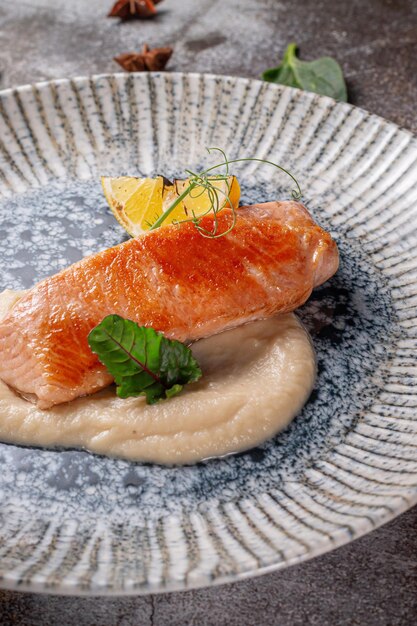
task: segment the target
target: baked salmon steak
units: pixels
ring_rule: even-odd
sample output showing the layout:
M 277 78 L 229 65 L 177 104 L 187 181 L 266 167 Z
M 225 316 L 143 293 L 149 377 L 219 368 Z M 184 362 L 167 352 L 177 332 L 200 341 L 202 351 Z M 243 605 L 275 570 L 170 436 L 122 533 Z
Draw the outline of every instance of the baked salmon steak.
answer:
M 218 238 L 203 237 L 192 223 L 165 226 L 86 258 L 38 284 L 23 295 L 0 324 L 0 378 L 9 385 L 43 409 L 98 391 L 111 383 L 113 379 L 88 346 L 88 333 L 109 314 L 116 314 L 163 332 L 167 337 L 189 342 L 259 319 L 290 311 L 302 305 L 308 298 L 313 288 L 328 280 L 338 269 L 338 249 L 330 235 L 315 223 L 303 205 L 289 200 L 242 207 L 236 213 L 236 224 L 228 234 Z M 230 209 L 224 209 L 218 216 L 218 232 L 225 232 L 232 223 L 233 215 Z M 213 230 L 213 216 L 207 215 L 199 224 L 208 231 Z

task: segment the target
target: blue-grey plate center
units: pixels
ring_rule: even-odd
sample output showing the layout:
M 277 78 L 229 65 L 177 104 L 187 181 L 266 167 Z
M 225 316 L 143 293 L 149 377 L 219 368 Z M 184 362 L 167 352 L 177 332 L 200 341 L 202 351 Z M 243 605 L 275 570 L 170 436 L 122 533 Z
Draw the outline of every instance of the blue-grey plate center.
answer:
M 194 466 L 169 468 L 102 457 L 78 450 L 43 450 L 0 444 L 0 489 L 11 496 L 15 495 L 15 484 L 21 491 L 21 498 L 45 504 L 52 501 L 66 512 L 107 513 L 118 510 L 121 515 L 144 517 L 150 510 L 154 513 L 190 509 L 212 497 L 230 501 L 245 496 L 267 491 L 298 475 L 317 458 L 318 451 L 332 446 L 354 423 L 364 409 L 371 403 L 374 392 L 371 381 L 375 372 L 389 356 L 386 352 L 387 338 L 397 331 L 389 293 L 382 278 L 369 263 L 357 244 L 340 240 L 341 266 L 337 275 L 314 293 L 308 302 L 298 313 L 312 337 L 317 356 L 318 374 L 316 385 L 311 397 L 301 413 L 285 431 L 259 448 L 222 459 L 214 459 Z M 0 203 L 1 240 L 0 261 L 3 268 L 0 288 L 22 289 L 80 259 L 86 255 L 119 243 L 128 237 L 108 210 L 99 181 L 78 181 L 64 180 Z M 246 188 L 244 200 L 268 200 L 268 191 L 263 187 Z

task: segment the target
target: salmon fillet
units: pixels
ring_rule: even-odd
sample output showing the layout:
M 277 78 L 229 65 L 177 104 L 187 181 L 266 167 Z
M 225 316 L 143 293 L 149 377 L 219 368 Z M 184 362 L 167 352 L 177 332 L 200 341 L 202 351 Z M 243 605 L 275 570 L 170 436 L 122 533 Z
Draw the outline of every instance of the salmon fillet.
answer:
M 18 301 L 0 325 L 0 378 L 23 395 L 37 402 L 38 408 L 47 408 L 99 390 L 113 381 L 88 346 L 87 335 L 106 315 L 115 313 L 163 332 L 169 337 L 188 342 L 258 319 L 293 310 L 305 302 L 313 289 L 333 275 L 338 267 L 338 250 L 330 235 L 316 225 L 305 208 L 297 202 L 272 202 L 239 208 L 236 224 L 230 233 L 217 239 L 203 238 L 192 224 L 173 225 L 152 231 L 86 258 L 36 285 Z M 226 230 L 232 219 L 232 212 L 226 208 L 218 215 L 220 233 Z M 212 230 L 213 218 L 206 215 L 201 225 Z

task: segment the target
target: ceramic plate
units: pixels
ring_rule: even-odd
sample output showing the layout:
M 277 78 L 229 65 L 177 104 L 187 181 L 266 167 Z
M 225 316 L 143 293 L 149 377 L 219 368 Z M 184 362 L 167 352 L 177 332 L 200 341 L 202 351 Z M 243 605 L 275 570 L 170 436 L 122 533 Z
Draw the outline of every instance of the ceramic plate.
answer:
M 99 457 L 79 450 L 46 450 L 0 444 L 1 541 L 0 552 L 2 586 L 10 588 L 68 593 L 144 593 L 187 588 L 241 579 L 299 562 L 354 539 L 404 511 L 417 501 L 417 318 L 417 141 L 407 132 L 358 108 L 297 90 L 239 78 L 179 74 L 103 76 L 38 84 L 0 93 L 0 236 L 1 288 L 24 288 L 90 253 L 122 241 L 126 237 L 107 209 L 100 185 L 99 175 L 182 175 L 185 167 L 195 168 L 206 163 L 205 146 L 219 146 L 231 157 L 252 156 L 274 160 L 292 171 L 300 181 L 306 204 L 317 220 L 335 236 L 342 256 L 339 273 L 315 292 L 299 314 L 312 336 L 318 359 L 318 384 L 303 411 L 283 433 L 260 447 L 238 455 L 186 467 L 170 468 Z M 288 198 L 291 188 L 287 179 L 266 166 L 250 163 L 233 169 L 242 182 L 244 203 Z

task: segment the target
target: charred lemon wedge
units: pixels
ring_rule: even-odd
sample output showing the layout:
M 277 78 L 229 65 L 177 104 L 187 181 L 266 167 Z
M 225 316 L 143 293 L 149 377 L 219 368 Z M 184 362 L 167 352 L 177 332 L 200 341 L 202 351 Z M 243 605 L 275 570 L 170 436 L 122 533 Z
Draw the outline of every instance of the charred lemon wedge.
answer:
M 170 181 L 162 176 L 154 178 L 124 177 L 102 177 L 101 180 L 105 196 L 114 216 L 130 235 L 134 237 L 148 230 L 172 205 L 185 191 L 190 185 L 190 179 Z M 225 207 L 237 208 L 240 197 L 240 186 L 235 176 L 216 178 L 209 178 L 209 189 L 202 185 L 195 185 L 189 194 L 184 197 L 167 217 L 162 226 L 201 216 L 212 211 L 213 205 L 217 211 Z

